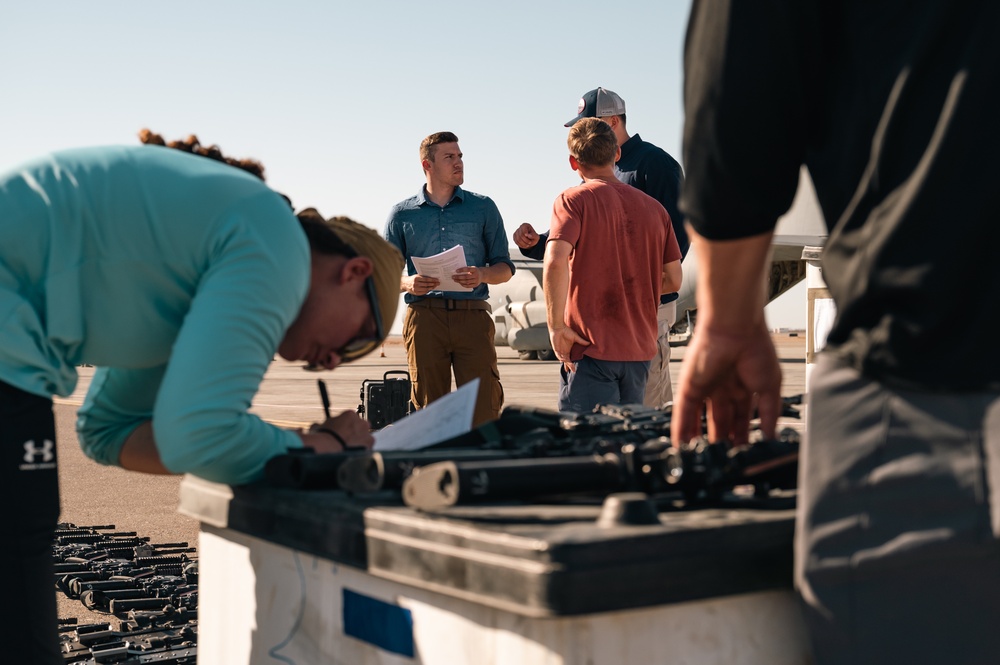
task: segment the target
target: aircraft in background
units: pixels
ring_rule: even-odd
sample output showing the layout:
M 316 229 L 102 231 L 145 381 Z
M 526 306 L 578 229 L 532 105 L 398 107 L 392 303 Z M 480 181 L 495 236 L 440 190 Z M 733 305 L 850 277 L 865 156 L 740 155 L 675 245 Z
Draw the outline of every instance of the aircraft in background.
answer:
M 504 284 L 490 286 L 490 299 L 496 328 L 495 345 L 509 346 L 518 352 L 521 359 L 555 360 L 548 333 L 542 278 L 543 262 L 524 257 L 516 246 L 511 246 L 510 255 L 516 269 L 514 276 Z M 803 280 L 806 274 L 806 261 L 803 257 L 803 250 L 808 247 L 823 247 L 827 232 L 808 173 L 803 168 L 797 193 L 790 210 L 779 220 L 772 244 L 772 262 L 767 286 L 769 303 Z M 683 280 L 677 303 L 677 321 L 671 330 L 670 345 L 684 345 L 691 338 L 697 317 L 695 294 L 697 267 L 694 252 L 689 251 L 682 264 Z

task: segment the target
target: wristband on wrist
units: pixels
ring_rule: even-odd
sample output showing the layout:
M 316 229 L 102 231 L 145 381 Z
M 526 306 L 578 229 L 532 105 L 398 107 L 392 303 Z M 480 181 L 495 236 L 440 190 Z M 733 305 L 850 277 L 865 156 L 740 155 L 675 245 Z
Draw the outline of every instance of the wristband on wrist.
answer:
M 348 445 L 343 437 L 333 430 L 329 428 L 323 427 L 318 427 L 314 430 L 317 432 L 322 432 L 330 435 L 336 439 L 341 445 L 344 450 L 348 450 Z

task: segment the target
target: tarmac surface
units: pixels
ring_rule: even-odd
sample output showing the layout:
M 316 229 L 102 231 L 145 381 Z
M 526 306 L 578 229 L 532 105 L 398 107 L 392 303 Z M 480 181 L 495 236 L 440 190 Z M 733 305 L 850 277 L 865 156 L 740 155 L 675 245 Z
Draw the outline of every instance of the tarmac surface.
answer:
M 89 385 L 93 368 L 80 368 L 80 380 L 76 391 L 68 398 L 55 400 L 56 431 L 59 457 L 62 513 L 59 521 L 79 525 L 114 525 L 118 531 L 136 531 L 137 535 L 150 537 L 150 543 L 187 542 L 196 547 L 199 527 L 198 521 L 177 513 L 180 476 L 159 476 L 135 473 L 100 465 L 86 458 L 80 450 L 75 431 L 75 414 Z M 393 337 L 378 351 L 357 362 L 342 366 L 334 371 L 305 372 L 302 364 L 276 360 L 271 366 L 252 405 L 252 412 L 279 426 L 297 428 L 322 420 L 323 412 L 316 380 L 321 378 L 327 385 L 333 414 L 358 408 L 363 379 L 381 379 L 385 371 L 406 369 L 406 358 L 401 338 Z M 510 347 L 497 347 L 500 374 L 505 393 L 505 404 L 556 409 L 559 363 L 550 361 L 522 360 Z M 782 395 L 791 396 L 803 394 L 805 390 L 805 332 L 773 334 L 783 373 Z M 81 603 L 57 593 L 59 618 L 77 618 L 80 624 L 110 621 L 117 626 L 113 616 L 99 614 L 86 609 Z M 676 386 L 685 347 L 674 347 L 671 361 L 671 374 Z M 802 429 L 802 422 L 788 419 L 780 424 Z

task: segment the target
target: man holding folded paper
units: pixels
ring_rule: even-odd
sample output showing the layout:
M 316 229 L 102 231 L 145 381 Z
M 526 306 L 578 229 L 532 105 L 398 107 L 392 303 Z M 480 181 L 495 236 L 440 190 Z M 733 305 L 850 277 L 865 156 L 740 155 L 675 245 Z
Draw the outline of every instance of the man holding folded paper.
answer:
M 401 291 L 408 306 L 404 318 L 403 333 L 412 385 L 412 401 L 417 410 L 451 391 L 452 369 L 458 387 L 479 377 L 480 381 L 473 426 L 498 418 L 504 400 L 500 381 L 494 342 L 495 328 L 488 300 L 488 284 L 502 284 L 511 278 L 515 268 L 509 257 L 508 239 L 499 210 L 489 197 L 463 190 L 464 165 L 457 136 L 450 132 L 439 132 L 426 137 L 420 144 L 420 159 L 426 182 L 418 194 L 393 206 L 385 228 L 385 239 L 397 247 L 406 259 L 406 272 L 401 279 Z

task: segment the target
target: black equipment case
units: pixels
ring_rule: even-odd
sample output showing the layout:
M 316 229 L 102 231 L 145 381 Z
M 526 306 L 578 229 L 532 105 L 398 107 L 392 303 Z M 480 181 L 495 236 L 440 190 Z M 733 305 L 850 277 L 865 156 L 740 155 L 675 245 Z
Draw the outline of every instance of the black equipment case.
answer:
M 405 370 L 391 370 L 384 373 L 382 380 L 364 379 L 359 396 L 361 401 L 357 410 L 358 414 L 369 422 L 370 429 L 378 430 L 400 419 L 414 411 L 411 399 L 411 384 L 409 372 Z

